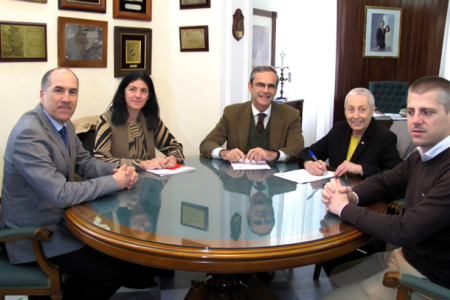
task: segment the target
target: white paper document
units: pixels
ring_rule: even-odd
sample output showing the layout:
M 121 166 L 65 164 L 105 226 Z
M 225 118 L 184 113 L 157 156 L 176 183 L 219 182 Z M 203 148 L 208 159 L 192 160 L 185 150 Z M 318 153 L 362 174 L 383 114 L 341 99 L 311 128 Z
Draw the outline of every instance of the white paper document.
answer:
M 287 172 L 280 173 L 276 173 L 273 175 L 288 180 L 299 183 L 304 183 L 316 181 L 328 178 L 334 177 L 334 172 L 330 171 L 329 171 L 325 174 L 320 176 L 312 175 L 306 170 L 304 169 L 298 169 L 300 170 L 296 170 Z
M 252 170 L 267 169 L 271 169 L 269 165 L 268 165 L 266 161 L 260 161 L 258 162 L 246 160 L 244 161 L 240 161 L 233 163 L 231 163 L 233 170 Z
M 193 167 L 189 167 L 184 165 L 178 164 L 173 168 L 167 169 L 147 170 L 146 171 L 157 175 L 160 176 L 164 176 L 182 173 L 194 171 L 196 169 Z

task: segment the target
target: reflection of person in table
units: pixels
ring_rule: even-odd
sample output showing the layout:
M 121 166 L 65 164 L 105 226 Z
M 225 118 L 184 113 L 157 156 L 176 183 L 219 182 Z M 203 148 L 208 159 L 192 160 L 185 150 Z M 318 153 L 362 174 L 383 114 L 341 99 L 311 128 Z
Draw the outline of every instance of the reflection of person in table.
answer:
M 397 136 L 373 118 L 373 114 L 375 110 L 375 101 L 371 92 L 364 88 L 355 88 L 350 91 L 345 98 L 344 107 L 346 121 L 337 122 L 329 132 L 321 139 L 309 147 L 305 148 L 299 155 L 300 161 L 300 166 L 305 168 L 310 174 L 317 175 L 323 175 L 327 170 L 326 160 L 329 160 L 329 166 L 336 169 L 335 176 L 341 176 L 348 172 L 348 173 L 360 175 L 364 178 L 380 173 L 385 170 L 391 169 L 402 161 L 397 149 Z

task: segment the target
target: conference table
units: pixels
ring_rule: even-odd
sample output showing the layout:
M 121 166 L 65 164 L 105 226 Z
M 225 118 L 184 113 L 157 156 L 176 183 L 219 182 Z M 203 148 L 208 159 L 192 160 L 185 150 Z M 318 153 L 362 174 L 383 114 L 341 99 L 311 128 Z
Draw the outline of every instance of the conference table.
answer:
M 92 247 L 112 256 L 139 264 L 168 269 L 210 273 L 209 280 L 195 283 L 184 299 L 279 299 L 265 289 L 256 276 L 249 275 L 244 285 L 239 274 L 248 274 L 286 269 L 323 262 L 351 252 L 369 242 L 371 238 L 327 211 L 321 200 L 321 190 L 327 180 L 301 184 L 278 177 L 273 174 L 298 169 L 297 163 L 280 163 L 270 164 L 270 170 L 236 170 L 226 161 L 194 156 L 186 158 L 185 165 L 195 167 L 195 171 L 162 177 L 146 172 L 140 172 L 139 180 L 132 189 L 120 191 L 67 209 L 65 214 L 67 226 L 81 240 Z M 367 208 L 383 213 L 386 211 L 386 204 L 377 203 Z

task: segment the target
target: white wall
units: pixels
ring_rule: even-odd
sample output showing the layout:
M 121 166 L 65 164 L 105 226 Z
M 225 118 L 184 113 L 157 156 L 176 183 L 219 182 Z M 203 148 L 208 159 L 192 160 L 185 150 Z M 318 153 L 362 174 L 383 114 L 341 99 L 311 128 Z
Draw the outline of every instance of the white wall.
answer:
M 177 139 L 183 144 L 186 156 L 199 154 L 198 147 L 200 142 L 219 120 L 224 104 L 231 101 L 230 92 L 232 86 L 242 94 L 242 84 L 236 74 L 242 74 L 241 62 L 247 53 L 237 50 L 244 42 L 231 41 L 231 17 L 236 7 L 249 7 L 249 0 L 213 1 L 210 9 L 179 10 L 179 1 L 152 0 L 152 21 L 141 21 L 112 19 L 112 0 L 107 0 L 107 14 L 62 10 L 58 10 L 58 1 L 49 0 L 47 4 L 10 0 L 0 0 L 0 21 L 47 23 L 48 62 L 20 63 L 0 63 L 0 183 L 3 177 L 3 157 L 9 132 L 22 114 L 31 109 L 39 102 L 40 81 L 43 74 L 49 69 L 57 67 L 57 16 L 108 21 L 108 60 L 107 68 L 73 68 L 80 80 L 80 89 L 78 106 L 73 119 L 103 113 L 109 104 L 121 78 L 114 78 L 114 26 L 139 27 L 152 28 L 152 77 L 154 81 L 160 106 L 162 119 Z M 209 52 L 180 53 L 179 38 L 179 26 L 209 25 Z M 234 50 L 232 58 L 225 50 Z M 228 73 L 224 72 L 224 66 L 228 67 Z

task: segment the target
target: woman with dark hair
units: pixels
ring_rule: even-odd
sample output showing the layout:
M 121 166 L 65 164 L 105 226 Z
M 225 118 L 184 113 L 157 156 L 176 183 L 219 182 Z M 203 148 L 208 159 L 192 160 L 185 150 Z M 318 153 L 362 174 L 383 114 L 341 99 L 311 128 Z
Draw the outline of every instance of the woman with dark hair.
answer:
M 99 159 L 116 163 L 120 165 L 124 164 L 147 170 L 169 168 L 184 160 L 182 144 L 177 141 L 159 117 L 159 108 L 153 83 L 149 75 L 142 71 L 131 71 L 122 80 L 107 111 L 98 118 L 94 150 L 94 156 Z M 155 147 L 166 156 L 164 157 L 155 157 Z

